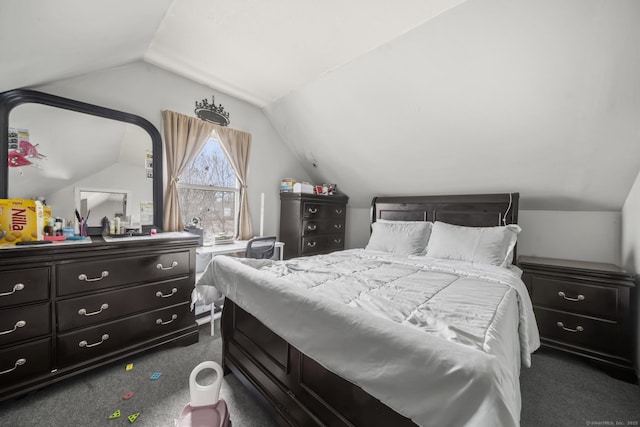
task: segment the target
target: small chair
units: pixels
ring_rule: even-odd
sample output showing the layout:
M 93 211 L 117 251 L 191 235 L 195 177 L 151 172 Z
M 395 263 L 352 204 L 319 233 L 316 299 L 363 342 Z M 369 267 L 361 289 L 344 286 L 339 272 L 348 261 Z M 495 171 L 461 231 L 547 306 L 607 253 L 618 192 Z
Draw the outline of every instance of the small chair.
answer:
M 276 236 L 271 236 L 267 237 L 260 237 L 252 239 L 247 243 L 245 255 L 246 258 L 264 259 L 268 259 L 273 257 L 275 249 L 276 240 Z

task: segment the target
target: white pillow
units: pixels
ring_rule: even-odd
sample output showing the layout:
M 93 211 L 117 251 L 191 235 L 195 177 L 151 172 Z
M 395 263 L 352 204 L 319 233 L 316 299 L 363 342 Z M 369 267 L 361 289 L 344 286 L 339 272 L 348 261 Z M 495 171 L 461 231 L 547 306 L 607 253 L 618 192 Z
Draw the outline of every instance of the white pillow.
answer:
M 432 223 L 423 221 L 398 221 L 378 220 L 372 224 L 372 233 L 365 249 L 370 250 L 375 250 L 408 255 L 423 255 L 430 235 Z
M 486 227 L 469 227 L 453 225 L 447 223 L 436 221 L 433 226 L 426 252 L 427 255 L 439 258 L 444 258 L 469 262 L 495 265 L 505 267 L 509 265 L 513 256 L 513 249 L 517 240 L 517 234 L 522 230 L 518 225 L 512 224 L 506 226 Z

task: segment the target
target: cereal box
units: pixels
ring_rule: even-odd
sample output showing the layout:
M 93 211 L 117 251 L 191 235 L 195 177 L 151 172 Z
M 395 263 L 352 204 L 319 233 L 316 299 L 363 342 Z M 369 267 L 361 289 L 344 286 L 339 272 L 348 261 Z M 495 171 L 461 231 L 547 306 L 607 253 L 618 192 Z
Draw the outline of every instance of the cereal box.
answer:
M 43 240 L 44 219 L 44 215 L 42 203 L 36 200 L 18 199 L 0 199 L 0 243 L 13 243 L 21 241 Z

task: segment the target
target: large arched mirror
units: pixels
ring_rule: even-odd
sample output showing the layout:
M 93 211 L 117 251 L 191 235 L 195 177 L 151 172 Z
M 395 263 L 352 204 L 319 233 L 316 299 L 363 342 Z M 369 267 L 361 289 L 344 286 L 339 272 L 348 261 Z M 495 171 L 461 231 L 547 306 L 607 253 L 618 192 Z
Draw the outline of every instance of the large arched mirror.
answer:
M 142 225 L 143 229 L 162 228 L 162 146 L 160 134 L 153 124 L 139 116 L 36 91 L 17 89 L 0 94 L 0 198 L 43 198 L 55 216 L 74 220 L 76 208 L 85 216 L 91 210 L 88 222 L 91 235 L 99 232 L 101 218 L 106 216 L 111 219 L 118 216 Z

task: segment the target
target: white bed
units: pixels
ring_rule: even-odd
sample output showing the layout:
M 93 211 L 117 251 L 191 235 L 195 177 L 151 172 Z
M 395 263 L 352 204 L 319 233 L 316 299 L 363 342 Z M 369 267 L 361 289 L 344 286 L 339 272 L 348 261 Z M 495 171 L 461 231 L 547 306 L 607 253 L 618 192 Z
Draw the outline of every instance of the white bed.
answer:
M 217 257 L 210 263 L 197 285 L 197 292 L 207 303 L 224 295 L 292 346 L 328 370 L 354 384 L 401 416 L 420 426 L 518 426 L 521 407 L 519 377 L 521 366 L 531 366 L 530 354 L 539 347 L 539 336 L 527 290 L 520 278 L 521 270 L 511 265 L 518 227 L 460 227 L 438 222 L 381 220 L 379 216 L 366 249 L 355 249 L 285 261 L 257 260 Z M 233 340 L 229 331 L 226 349 L 246 339 Z M 283 380 L 276 371 L 273 375 L 276 386 Z M 252 377 L 249 368 L 239 373 Z M 266 387 L 257 386 L 258 391 L 264 395 Z M 259 355 L 248 356 L 258 364 Z M 241 359 L 250 351 L 240 350 Z M 319 420 L 316 425 L 330 424 Z
M 197 290 L 210 302 L 223 294 L 251 313 L 273 331 L 322 365 L 357 385 L 396 411 L 420 425 L 486 425 L 519 426 L 520 403 L 519 375 L 521 363 L 530 366 L 530 355 L 540 344 L 530 301 L 518 270 L 421 256 L 406 256 L 362 249 L 284 261 L 248 260 L 216 256 L 200 280 Z M 354 359 L 348 355 L 355 353 L 361 355 Z M 293 329 L 288 327 L 292 322 L 298 325 Z

